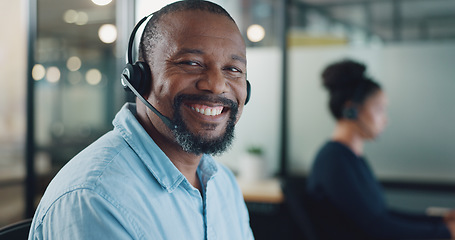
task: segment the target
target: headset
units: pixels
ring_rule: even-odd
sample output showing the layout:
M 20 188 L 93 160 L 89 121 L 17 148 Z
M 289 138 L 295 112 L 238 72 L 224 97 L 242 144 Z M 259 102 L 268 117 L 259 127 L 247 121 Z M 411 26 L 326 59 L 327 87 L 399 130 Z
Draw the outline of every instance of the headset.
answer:
M 363 131 L 369 135 L 375 135 L 368 127 L 364 122 L 363 120 L 359 118 L 359 109 L 358 109 L 361 104 L 361 95 L 363 91 L 364 91 L 366 86 L 365 84 L 361 82 L 360 84 L 356 86 L 353 97 L 351 99 L 352 104 L 351 105 L 344 108 L 342 113 L 344 118 L 356 121 L 359 125 L 362 131 Z
M 162 114 L 145 99 L 142 95 L 146 93 L 149 90 L 151 82 L 150 68 L 146 62 L 137 61 L 133 64 L 132 54 L 132 50 L 135 37 L 136 33 L 139 28 L 149 17 L 153 17 L 154 13 L 152 13 L 142 18 L 135 26 L 130 36 L 128 45 L 127 54 L 127 63 L 123 70 L 121 74 L 121 83 L 126 91 L 131 91 L 153 112 L 162 120 L 165 125 L 171 129 L 176 129 L 177 125 L 172 122 L 172 120 Z M 249 101 L 251 93 L 251 87 L 250 82 L 246 79 L 247 87 L 247 96 L 245 102 L 245 106 Z
M 361 96 L 362 92 L 364 89 L 364 84 L 361 83 L 357 85 L 354 91 L 353 97 L 351 99 L 352 104 L 349 104 L 351 105 L 343 108 L 342 114 L 344 118 L 352 120 L 357 120 L 358 118 L 358 108 L 361 104 Z
M 347 107 L 346 106 L 343 110 L 343 117 L 347 119 L 354 120 L 356 120 L 358 117 L 358 112 L 357 107 L 351 106 Z

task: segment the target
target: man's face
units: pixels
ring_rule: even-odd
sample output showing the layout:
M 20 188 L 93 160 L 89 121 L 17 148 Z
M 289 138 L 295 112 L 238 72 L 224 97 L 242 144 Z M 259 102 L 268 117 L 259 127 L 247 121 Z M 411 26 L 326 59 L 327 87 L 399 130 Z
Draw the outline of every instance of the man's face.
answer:
M 185 151 L 197 154 L 204 153 L 210 153 L 215 154 L 224 151 L 232 139 L 234 126 L 241 114 L 246 97 L 246 59 L 245 46 L 242 38 L 235 23 L 225 16 L 197 10 L 166 14 L 161 20 L 163 36 L 157 44 L 150 64 L 152 75 L 151 94 L 147 97 L 159 111 L 172 119 L 178 125 L 178 129 L 171 134 L 165 126 L 154 114 L 149 115 L 157 131 L 179 143 Z M 198 146 L 188 146 L 194 144 Z

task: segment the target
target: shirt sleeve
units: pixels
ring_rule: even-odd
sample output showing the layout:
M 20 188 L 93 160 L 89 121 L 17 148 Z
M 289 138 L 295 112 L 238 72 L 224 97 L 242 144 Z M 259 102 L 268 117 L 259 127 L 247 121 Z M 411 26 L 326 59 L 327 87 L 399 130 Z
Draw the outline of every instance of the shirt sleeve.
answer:
M 442 221 L 424 221 L 417 218 L 399 216 L 394 214 L 391 214 L 387 208 L 382 192 L 376 180 L 368 168 L 364 168 L 360 165 L 355 165 L 361 163 L 359 159 L 349 159 L 337 158 L 332 164 L 330 168 L 326 169 L 328 174 L 324 179 L 326 191 L 331 202 L 357 225 L 367 233 L 379 238 L 400 239 L 450 238 L 450 233 Z
M 140 237 L 130 230 L 131 226 L 126 213 L 122 212 L 123 209 L 89 189 L 78 189 L 67 193 L 53 203 L 41 219 L 35 219 L 36 222 L 33 226 L 29 239 L 47 239 L 51 240 L 64 239 L 82 239 L 86 240 L 93 239 L 139 239 Z

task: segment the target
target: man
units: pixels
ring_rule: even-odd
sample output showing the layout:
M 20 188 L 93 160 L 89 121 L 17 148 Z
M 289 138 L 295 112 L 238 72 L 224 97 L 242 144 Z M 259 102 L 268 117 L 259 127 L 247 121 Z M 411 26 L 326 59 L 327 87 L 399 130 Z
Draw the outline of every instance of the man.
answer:
M 131 104 L 125 104 L 113 121 L 114 129 L 89 146 L 69 162 L 56 176 L 50 184 L 37 209 L 30 232 L 29 239 L 253 239 L 246 207 L 234 177 L 228 169 L 213 160 L 208 154 L 219 154 L 227 148 L 232 140 L 234 125 L 238 121 L 247 97 L 246 68 L 246 54 L 245 45 L 236 24 L 224 9 L 213 3 L 202 1 L 184 1 L 171 4 L 154 14 L 144 30 L 140 45 L 139 56 L 150 68 L 150 85 L 142 95 L 163 115 L 170 119 L 171 124 L 167 124 L 141 101 Z

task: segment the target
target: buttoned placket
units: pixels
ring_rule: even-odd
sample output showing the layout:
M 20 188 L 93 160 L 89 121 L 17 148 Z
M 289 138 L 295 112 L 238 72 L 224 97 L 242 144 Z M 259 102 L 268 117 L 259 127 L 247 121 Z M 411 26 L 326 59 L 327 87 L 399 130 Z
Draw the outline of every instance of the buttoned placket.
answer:
M 208 221 L 208 211 L 210 196 L 211 191 L 210 190 L 213 180 L 215 171 L 213 171 L 213 168 L 208 169 L 205 167 L 199 166 L 197 170 L 197 175 L 199 179 L 201 186 L 201 192 L 197 191 L 199 196 L 201 197 L 202 203 L 202 211 L 204 226 L 205 240 L 217 240 L 215 229 L 212 227 L 212 223 Z M 202 158 L 201 161 L 205 161 Z
M 210 196 L 211 191 L 210 190 L 214 176 L 211 176 L 207 182 L 203 196 L 204 206 L 204 218 L 206 225 L 206 240 L 214 240 L 218 239 L 217 236 L 216 232 L 213 226 L 211 226 L 215 223 L 213 220 L 209 222 L 208 212 L 210 203 L 211 195 Z
M 205 240 L 209 239 L 208 236 L 208 231 L 207 212 L 207 197 L 206 199 L 207 193 L 207 187 L 203 180 L 202 179 L 202 171 L 198 171 L 198 175 L 201 186 L 201 190 L 200 194 L 202 201 L 202 213 L 204 222 L 204 226 Z M 207 184 L 208 186 L 208 183 Z
M 202 192 L 201 192 L 187 181 L 186 179 L 185 184 L 185 188 L 188 193 L 192 198 L 192 202 L 196 208 L 200 210 L 203 220 L 204 236 L 203 240 L 212 239 L 214 238 L 208 238 L 207 220 L 206 201 L 206 188 L 203 182 L 199 176 L 199 180 L 201 185 Z M 198 176 L 200 175 L 198 171 Z

